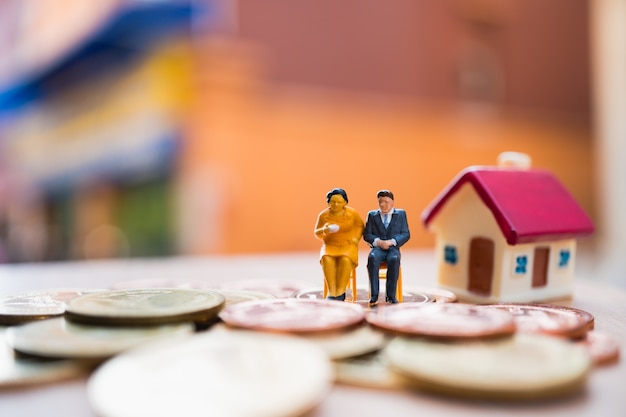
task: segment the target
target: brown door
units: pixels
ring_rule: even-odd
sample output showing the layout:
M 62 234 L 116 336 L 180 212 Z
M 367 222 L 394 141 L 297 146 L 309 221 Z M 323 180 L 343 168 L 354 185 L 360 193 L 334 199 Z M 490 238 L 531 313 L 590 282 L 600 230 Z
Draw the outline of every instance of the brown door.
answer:
M 494 261 L 494 243 L 492 240 L 483 238 L 473 238 L 470 243 L 470 253 L 468 269 L 469 282 L 468 283 L 468 291 L 483 295 L 491 295 Z
M 549 256 L 549 247 L 539 247 L 535 248 L 534 255 L 534 259 L 532 281 L 532 287 L 541 287 L 546 286 L 547 282 L 547 276 Z

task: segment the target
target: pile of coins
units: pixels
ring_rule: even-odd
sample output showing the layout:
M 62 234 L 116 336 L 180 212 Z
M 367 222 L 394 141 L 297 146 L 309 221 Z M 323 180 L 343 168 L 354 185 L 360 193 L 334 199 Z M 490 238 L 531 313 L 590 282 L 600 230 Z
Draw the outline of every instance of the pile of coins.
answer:
M 0 388 L 40 383 L 91 373 L 87 389 L 90 403 L 97 414 L 105 417 L 138 416 L 202 415 L 209 403 L 214 415 L 240 417 L 275 417 L 304 415 L 322 401 L 335 383 L 386 389 L 414 389 L 459 397 L 524 400 L 558 396 L 581 389 L 592 366 L 617 361 L 620 347 L 611 337 L 594 331 L 594 317 L 585 311 L 548 304 L 508 304 L 474 305 L 458 303 L 454 293 L 438 289 L 405 289 L 403 304 L 367 306 L 368 294 L 358 294 L 353 303 L 323 300 L 321 288 L 303 288 L 280 282 L 250 280 L 222 288 L 208 288 L 204 282 L 178 283 L 148 281 L 121 283 L 110 289 L 82 290 L 48 290 L 0 298 L 0 325 L 8 326 L 0 332 L 0 370 Z

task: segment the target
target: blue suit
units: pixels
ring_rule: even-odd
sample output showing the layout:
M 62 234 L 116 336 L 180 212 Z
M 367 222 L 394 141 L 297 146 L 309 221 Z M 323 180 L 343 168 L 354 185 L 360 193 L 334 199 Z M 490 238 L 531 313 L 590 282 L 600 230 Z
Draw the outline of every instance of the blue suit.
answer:
M 391 219 L 387 227 L 384 226 L 381 216 L 380 210 L 375 210 L 369 211 L 363 235 L 364 240 L 370 245 L 371 249 L 368 258 L 368 262 L 367 266 L 370 284 L 370 294 L 371 300 L 377 300 L 379 293 L 379 274 L 380 264 L 385 260 L 388 266 L 386 284 L 386 294 L 388 298 L 395 299 L 400 263 L 401 259 L 400 248 L 403 245 L 410 239 L 410 233 L 406 213 L 403 209 L 394 209 Z M 372 245 L 376 238 L 382 240 L 395 239 L 396 245 L 386 250 Z

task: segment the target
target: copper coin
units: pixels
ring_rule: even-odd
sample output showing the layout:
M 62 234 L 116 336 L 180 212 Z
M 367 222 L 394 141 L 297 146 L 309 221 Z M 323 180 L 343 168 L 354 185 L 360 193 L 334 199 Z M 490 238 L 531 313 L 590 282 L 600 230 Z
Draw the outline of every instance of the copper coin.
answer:
M 588 330 L 593 329 L 594 323 L 594 317 L 589 313 L 585 311 L 573 308 L 550 304 L 500 303 L 502 304 L 491 304 L 476 306 L 481 309 L 507 311 L 513 315 L 515 320 L 518 331 L 529 333 L 539 333 L 576 338 L 584 337 Z
M 578 343 L 584 346 L 588 351 L 595 365 L 602 365 L 617 362 L 620 355 L 620 347 L 618 342 L 615 338 L 605 333 L 594 331 L 587 332 L 586 337 L 578 342 Z
M 509 335 L 515 333 L 515 322 L 513 317 L 509 312 L 492 309 L 480 309 L 473 305 L 458 303 L 434 303 L 424 304 L 403 303 L 383 306 L 365 317 L 370 324 L 383 330 L 398 334 L 423 336 L 443 338 L 465 338 L 488 337 Z
M 227 324 L 234 327 L 256 330 L 299 333 L 319 332 L 345 329 L 358 324 L 364 320 L 364 312 L 362 308 L 351 303 L 335 301 L 308 299 L 282 299 L 249 301 L 228 306 L 219 313 L 219 317 Z

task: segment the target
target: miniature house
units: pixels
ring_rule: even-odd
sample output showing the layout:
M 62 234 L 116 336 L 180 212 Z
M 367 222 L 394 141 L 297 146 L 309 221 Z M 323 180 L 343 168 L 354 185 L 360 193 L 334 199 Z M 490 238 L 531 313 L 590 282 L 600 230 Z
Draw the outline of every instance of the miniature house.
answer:
M 456 293 L 459 299 L 475 302 L 534 302 L 569 297 L 572 293 L 577 238 L 593 234 L 594 226 L 590 219 L 560 182 L 550 172 L 530 168 L 528 163 L 517 166 L 504 159 L 504 166 L 466 168 L 449 184 L 422 214 L 422 219 L 427 229 L 436 234 L 436 250 L 439 286 Z

